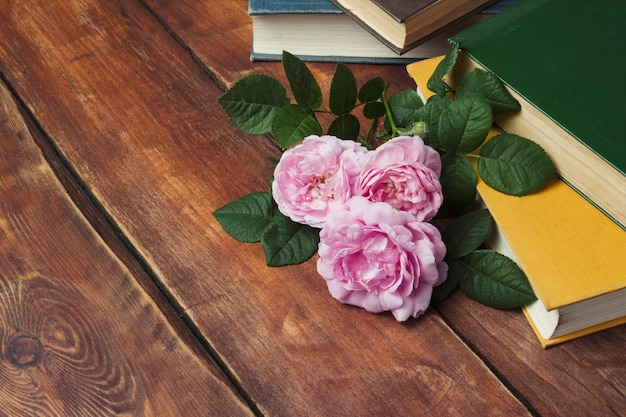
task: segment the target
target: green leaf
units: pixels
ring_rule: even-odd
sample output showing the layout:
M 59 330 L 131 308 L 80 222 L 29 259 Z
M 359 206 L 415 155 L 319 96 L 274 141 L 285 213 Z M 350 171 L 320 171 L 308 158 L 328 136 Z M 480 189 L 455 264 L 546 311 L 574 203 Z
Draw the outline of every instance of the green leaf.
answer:
M 419 108 L 423 106 L 423 102 L 415 90 L 410 89 L 406 89 L 389 97 L 388 102 L 394 122 L 397 127 L 408 127 L 415 119 L 416 113 Z
M 526 276 L 516 263 L 507 257 L 497 252 L 489 250 L 473 251 L 465 257 L 463 262 L 455 261 L 449 263 L 449 274 L 459 275 L 461 289 L 467 296 L 487 306 L 500 309 L 508 309 L 520 307 L 534 301 L 536 297 L 530 285 Z
M 267 266 L 280 266 L 298 264 L 310 259 L 317 250 L 319 241 L 319 230 L 310 226 L 294 222 L 290 219 L 278 212 L 264 231 L 261 239 L 266 259 Z
M 438 96 L 442 96 L 446 94 L 447 87 L 443 80 L 446 75 L 451 71 L 456 63 L 458 54 L 458 48 L 454 45 L 446 54 L 442 61 L 438 65 L 433 73 L 427 82 L 427 88 Z
M 520 104 L 506 89 L 503 83 L 492 73 L 476 68 L 471 72 L 466 74 L 461 78 L 460 85 L 456 92 L 456 97 L 460 98 L 466 95 L 474 93 L 481 94 L 486 98 L 491 108 L 494 115 L 506 112 L 517 111 L 521 108 Z
M 260 241 L 264 230 L 274 216 L 277 211 L 274 201 L 270 193 L 266 192 L 256 192 L 229 203 L 216 210 L 213 214 L 216 219 L 222 226 L 227 233 L 236 239 L 243 242 L 256 242 Z
M 476 193 L 477 178 L 474 170 L 471 164 L 466 157 L 460 155 L 446 154 L 442 157 L 442 172 L 440 180 L 444 197 L 443 209 L 452 215 L 463 211 L 475 201 Z
M 265 134 L 270 132 L 273 118 L 278 110 L 289 103 L 285 88 L 275 79 L 266 75 L 254 74 L 243 78 L 237 82 L 218 99 L 219 103 L 226 112 L 233 125 L 238 129 L 247 134 Z
M 349 68 L 344 64 L 338 62 L 331 82 L 329 102 L 329 107 L 332 113 L 336 115 L 341 115 L 350 113 L 355 108 L 357 97 L 357 85 L 354 76 Z
M 384 116 L 386 113 L 385 105 L 381 102 L 369 102 L 365 104 L 363 110 L 363 114 L 366 118 L 371 119 L 377 119 Z
M 426 137 L 422 137 L 429 146 L 436 148 L 440 148 L 441 146 L 438 130 L 441 117 L 444 111 L 452 102 L 449 96 L 431 96 L 427 102 L 415 112 L 413 121 L 416 122 L 421 121 L 426 123 L 428 132 Z
M 443 231 L 442 237 L 447 249 L 447 258 L 452 259 L 460 258 L 470 253 L 482 245 L 487 237 L 492 223 L 492 219 L 489 211 L 484 209 L 469 212 L 459 217 Z
M 366 82 L 361 88 L 358 93 L 358 97 L 359 101 L 363 103 L 367 103 L 374 102 L 382 98 L 383 93 L 385 89 L 385 82 L 382 78 L 378 77 L 374 77 Z
M 300 106 L 306 109 L 318 109 L 322 103 L 322 95 L 320 87 L 304 62 L 295 56 L 283 50 L 282 59 L 283 67 L 291 88 L 294 98 Z
M 484 144 L 480 151 L 480 157 L 477 161 L 477 169 L 480 176 L 489 186 L 503 193 L 516 196 L 530 194 L 540 189 L 556 177 L 556 170 L 547 153 L 537 144 L 529 140 L 513 134 L 502 134 L 492 138 Z
M 291 104 L 281 108 L 276 114 L 272 126 L 272 131 L 275 141 L 282 149 L 286 149 L 291 146 L 301 141 L 306 137 L 310 135 L 322 135 L 322 127 L 314 116 L 307 110 L 295 104 Z
M 443 112 L 438 128 L 439 139 L 444 150 L 451 153 L 465 154 L 474 150 L 482 144 L 486 137 L 492 125 L 492 116 L 491 109 L 485 98 L 477 94 L 471 94 L 458 99 L 451 103 L 449 107 Z
M 358 119 L 354 115 L 350 114 L 346 114 L 337 117 L 330 125 L 328 129 L 328 134 L 343 139 L 357 139 L 359 135 L 360 129 L 360 124 Z
M 454 275 L 448 274 L 446 281 L 440 285 L 433 288 L 433 292 L 431 298 L 431 302 L 436 302 L 441 301 L 446 298 L 458 287 L 459 283 L 459 275 Z

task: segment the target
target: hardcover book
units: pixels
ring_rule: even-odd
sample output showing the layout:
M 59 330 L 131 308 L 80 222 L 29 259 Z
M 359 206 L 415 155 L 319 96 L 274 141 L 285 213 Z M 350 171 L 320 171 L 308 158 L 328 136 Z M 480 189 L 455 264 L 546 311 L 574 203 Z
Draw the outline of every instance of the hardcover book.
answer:
M 496 74 L 523 106 L 521 112 L 496 118 L 496 124 L 506 131 L 525 136 L 541 145 L 551 156 L 562 179 L 624 228 L 626 228 L 626 143 L 623 99 L 626 95 L 626 85 L 623 81 L 626 64 L 626 2 L 619 0 L 606 0 L 600 3 L 583 0 L 525 0 L 451 37 L 451 43 L 460 46 L 459 72 L 452 72 L 449 82 L 454 86 L 461 75 L 475 67 L 480 67 Z
M 390 48 L 400 54 L 404 53 L 442 33 L 451 26 L 493 4 L 497 0 L 414 0 L 410 1 L 396 0 L 331 0 L 341 9 Z
M 405 64 L 421 59 L 441 55 L 449 48 L 448 38 L 488 15 L 477 15 L 449 28 L 437 36 L 401 55 L 387 47 L 329 0 L 249 0 L 249 13 L 252 18 L 253 32 L 251 54 L 251 61 L 281 61 L 284 49 L 306 61 L 393 64 Z
M 626 232 L 560 179 L 538 192 L 524 197 L 507 196 L 491 188 L 480 180 L 477 186 L 479 194 L 496 222 L 487 242 L 494 249 L 508 256 L 519 264 L 526 274 L 538 298 L 536 302 L 524 307 L 523 311 L 544 348 L 626 322 L 626 259 L 618 252 L 626 247 Z M 431 93 L 426 90 L 427 81 L 442 57 L 438 57 L 410 64 L 407 69 L 425 99 Z M 492 129 L 491 136 L 500 132 Z

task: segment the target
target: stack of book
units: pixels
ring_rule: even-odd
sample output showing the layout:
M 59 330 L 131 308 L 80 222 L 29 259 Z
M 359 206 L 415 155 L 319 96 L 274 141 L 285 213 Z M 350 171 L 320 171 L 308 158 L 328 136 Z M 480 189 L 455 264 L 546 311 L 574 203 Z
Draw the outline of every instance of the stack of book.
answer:
M 499 14 L 455 35 L 450 41 L 461 49 L 458 65 L 447 80 L 454 89 L 463 74 L 477 67 L 493 72 L 521 103 L 522 111 L 494 119 L 500 130 L 526 137 L 543 146 L 555 163 L 561 179 L 537 193 L 522 197 L 502 195 L 481 182 L 478 186 L 479 194 L 491 213 L 497 225 L 487 244 L 517 261 L 528 277 L 539 299 L 522 309 L 543 346 L 550 346 L 626 322 L 626 156 L 625 130 L 622 98 L 626 96 L 626 86 L 622 81 L 626 57 L 626 29 L 623 22 L 626 17 L 626 4 L 621 0 L 606 0 L 602 5 L 584 0 L 524 0 Z M 412 64 L 406 68 L 424 92 L 428 78 L 441 57 Z
M 402 2 L 384 0 L 351 2 L 324 0 L 249 0 L 248 10 L 251 17 L 253 30 L 251 56 L 252 61 L 279 61 L 282 57 L 282 51 L 287 51 L 306 61 L 325 61 L 355 63 L 403 64 L 444 54 L 449 47 L 447 40 L 456 33 L 517 2 L 517 0 L 501 0 L 494 4 L 494 0 L 426 0 Z M 399 32 L 402 40 L 394 39 Z M 462 2 L 463 8 L 455 7 Z

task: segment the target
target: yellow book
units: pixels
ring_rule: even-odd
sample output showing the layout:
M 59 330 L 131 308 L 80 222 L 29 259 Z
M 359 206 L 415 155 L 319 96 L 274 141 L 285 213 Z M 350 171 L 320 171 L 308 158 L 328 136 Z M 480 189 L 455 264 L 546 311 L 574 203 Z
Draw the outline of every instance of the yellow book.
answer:
M 538 192 L 524 197 L 510 196 L 497 192 L 480 180 L 477 187 L 482 199 L 494 218 L 496 225 L 488 243 L 496 250 L 505 254 L 517 262 L 526 274 L 538 298 L 535 302 L 523 308 L 524 313 L 544 347 L 556 344 L 626 322 L 626 232 L 578 193 L 560 179 Z M 431 94 L 425 86 L 442 56 L 410 64 L 407 69 L 423 94 Z M 493 128 L 491 135 L 500 133 Z

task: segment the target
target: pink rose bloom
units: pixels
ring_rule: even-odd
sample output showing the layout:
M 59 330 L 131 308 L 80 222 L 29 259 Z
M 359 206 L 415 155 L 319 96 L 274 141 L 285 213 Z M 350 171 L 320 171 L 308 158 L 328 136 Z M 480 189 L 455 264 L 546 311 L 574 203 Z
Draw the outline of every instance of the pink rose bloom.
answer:
M 396 137 L 385 143 L 370 153 L 364 163 L 363 171 L 357 182 L 355 194 L 363 196 L 374 202 L 382 201 L 390 204 L 397 209 L 406 211 L 416 216 L 419 221 L 428 221 L 435 216 L 442 204 L 443 200 L 442 188 L 439 180 L 441 173 L 441 162 L 439 154 L 432 148 L 424 144 L 423 140 L 418 137 Z
M 352 195 L 352 189 L 361 169 L 361 159 L 367 153 L 367 149 L 354 141 L 342 140 L 332 136 L 313 136 L 306 138 L 300 143 L 286 150 L 275 168 L 272 189 L 273 197 L 282 213 L 296 222 L 307 224 L 314 227 L 322 227 L 325 223 L 329 213 L 340 208 Z
M 446 248 L 437 229 L 429 223 L 417 221 L 413 215 L 396 209 L 384 202 L 373 203 L 362 197 L 352 198 L 342 209 L 331 216 L 320 233 L 319 256 L 317 267 L 318 273 L 325 278 L 331 295 L 342 303 L 358 306 L 375 313 L 390 310 L 398 321 L 404 321 L 411 316 L 417 317 L 425 312 L 430 303 L 433 287 L 442 283 L 447 277 L 448 266 L 443 260 L 446 253 Z

